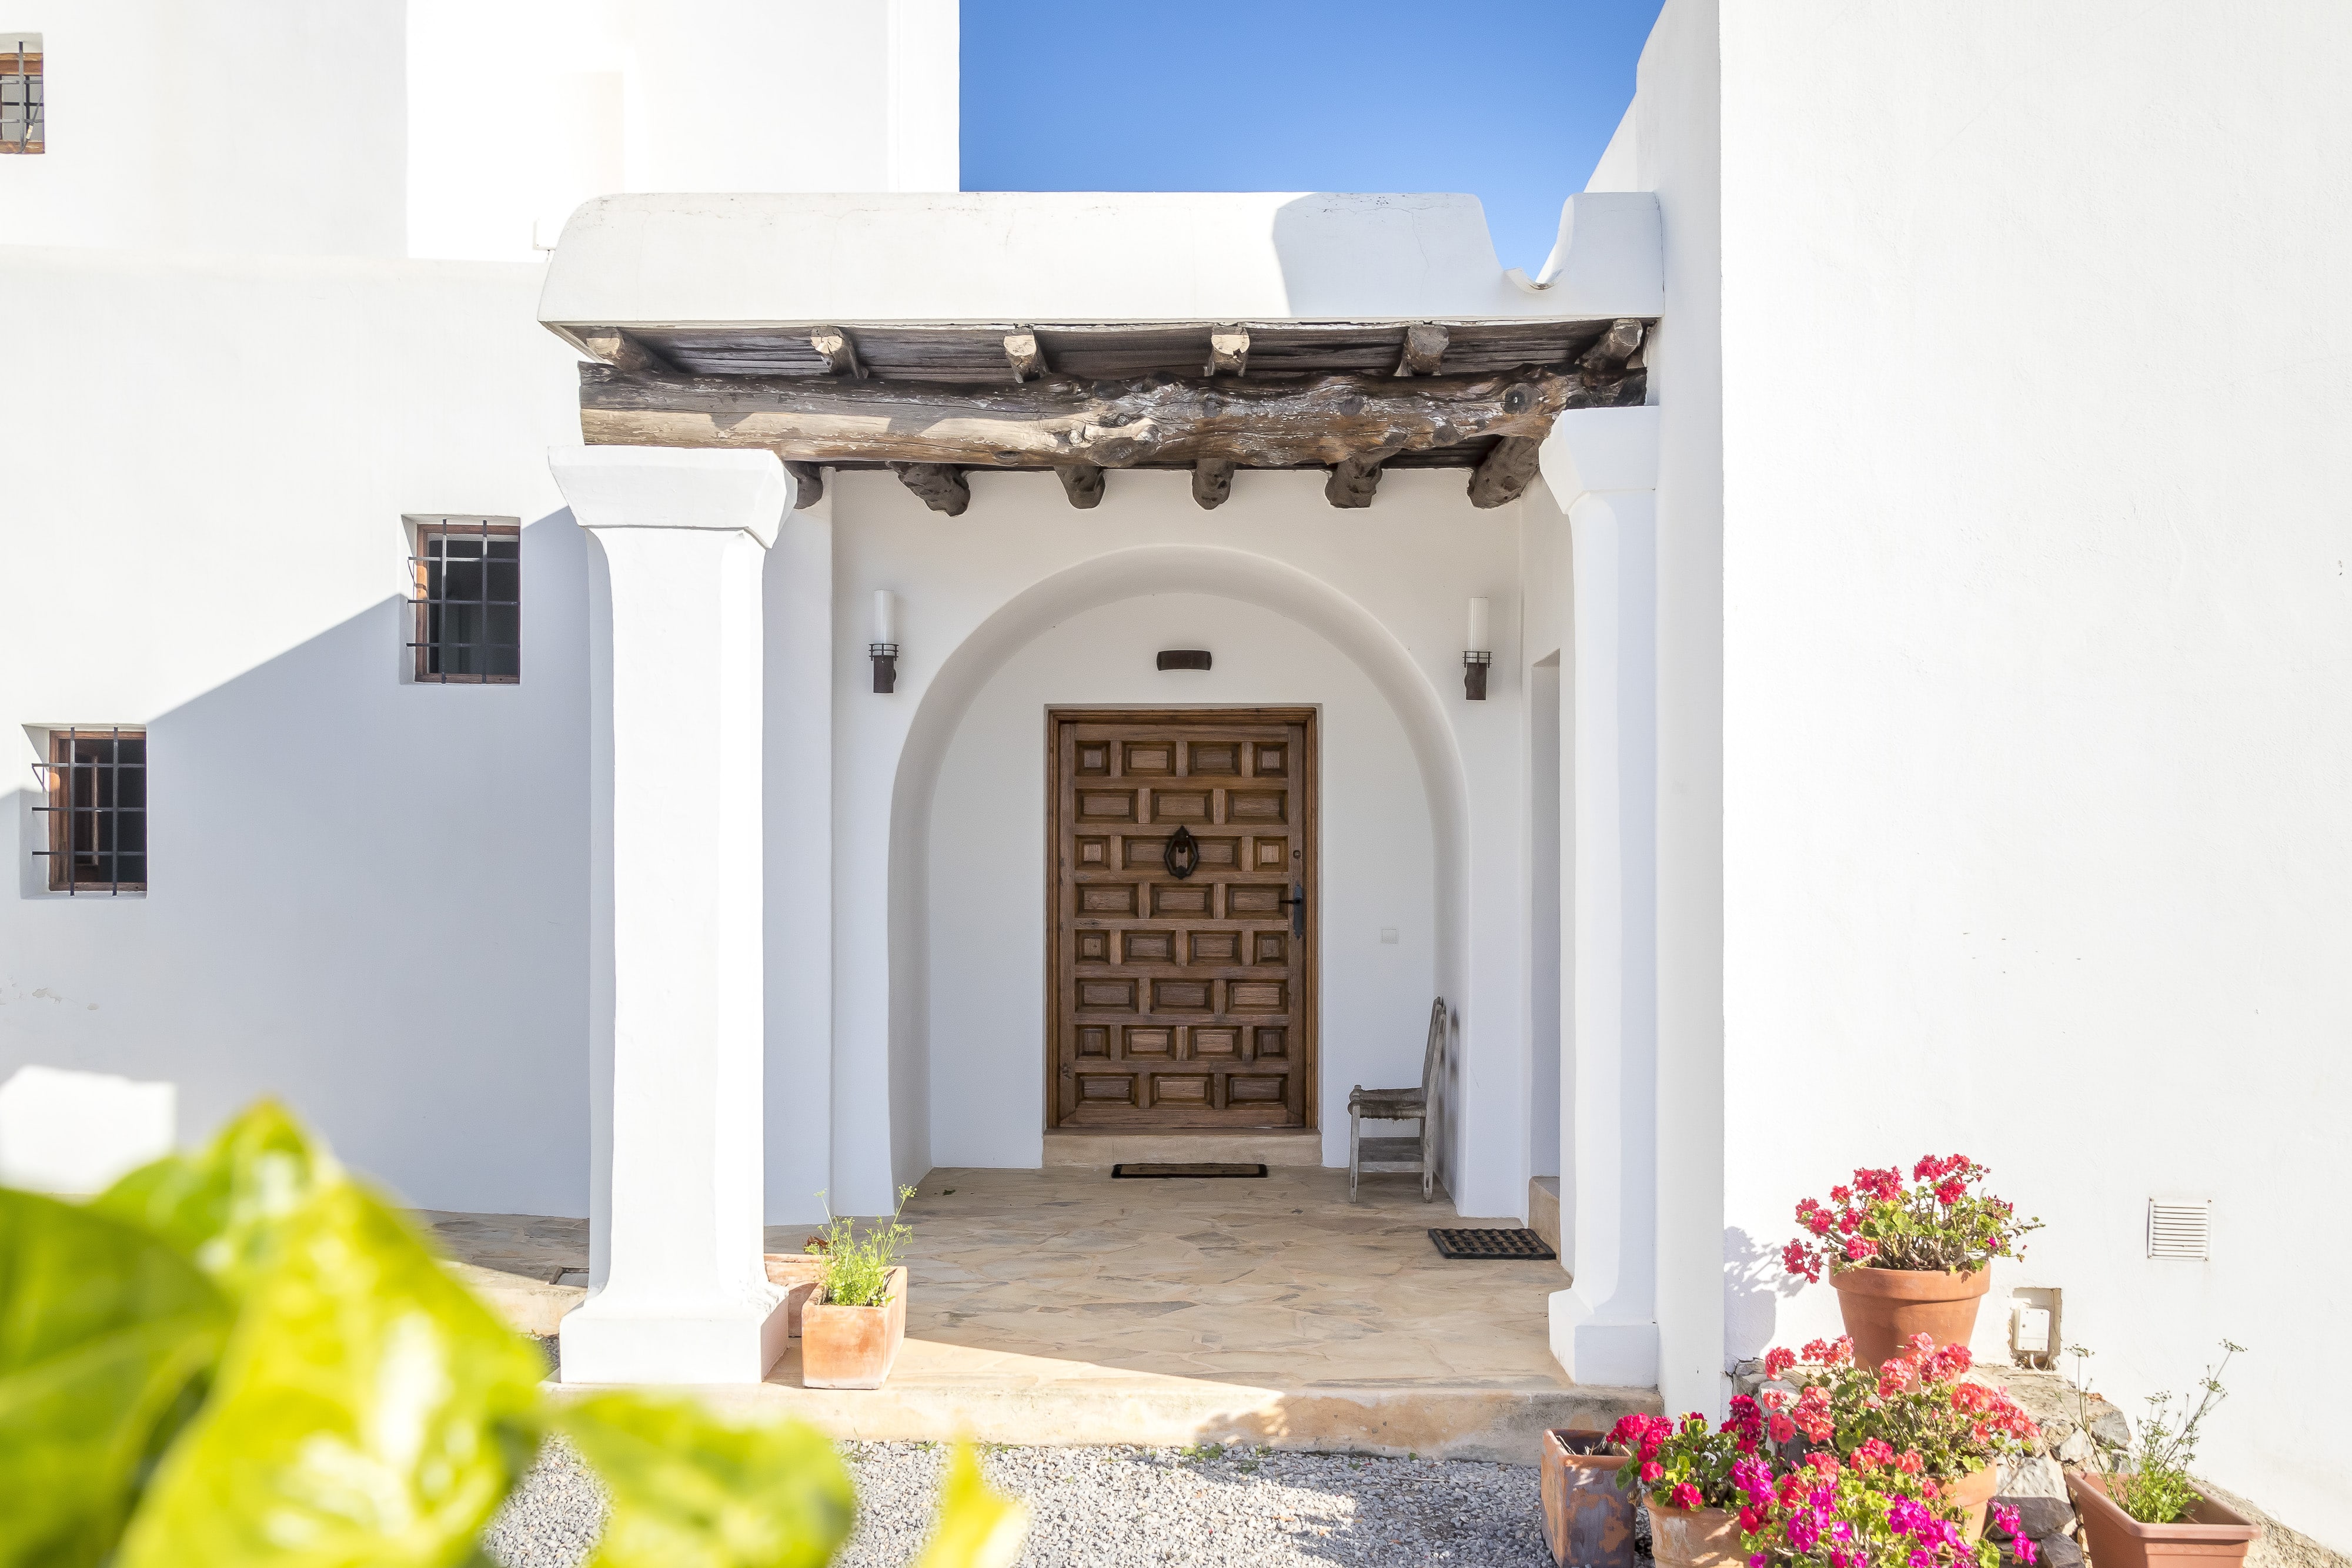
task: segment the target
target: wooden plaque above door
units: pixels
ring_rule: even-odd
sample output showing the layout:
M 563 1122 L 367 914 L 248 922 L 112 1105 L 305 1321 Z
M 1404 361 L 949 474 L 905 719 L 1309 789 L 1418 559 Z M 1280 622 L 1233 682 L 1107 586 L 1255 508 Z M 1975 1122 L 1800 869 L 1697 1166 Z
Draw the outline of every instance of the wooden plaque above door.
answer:
M 1139 711 L 1048 711 L 1048 1128 L 1171 1132 L 1305 1128 L 1316 1125 L 1317 768 L 1315 716 L 1311 709 L 1195 709 Z

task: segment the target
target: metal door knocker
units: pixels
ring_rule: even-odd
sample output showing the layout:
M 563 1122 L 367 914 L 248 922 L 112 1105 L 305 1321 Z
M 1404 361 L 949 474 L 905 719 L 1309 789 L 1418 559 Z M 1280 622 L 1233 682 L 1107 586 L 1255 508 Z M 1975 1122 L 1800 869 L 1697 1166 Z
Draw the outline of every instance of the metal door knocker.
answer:
M 1169 874 L 1179 880 L 1188 879 L 1197 871 L 1200 862 L 1200 851 L 1198 841 L 1184 826 L 1178 826 L 1168 841 L 1164 855 L 1164 863 Z

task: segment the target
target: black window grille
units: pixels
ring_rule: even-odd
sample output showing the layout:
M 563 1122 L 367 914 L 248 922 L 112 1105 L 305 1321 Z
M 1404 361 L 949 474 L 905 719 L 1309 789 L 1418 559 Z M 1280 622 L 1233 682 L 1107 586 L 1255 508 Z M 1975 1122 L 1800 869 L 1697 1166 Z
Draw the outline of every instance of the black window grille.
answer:
M 47 817 L 47 848 L 33 852 L 47 861 L 47 885 L 52 892 L 116 894 L 146 892 L 148 883 L 146 737 L 143 730 L 109 727 L 50 731 L 47 760 L 44 766 L 47 803 L 34 808 Z
M 418 526 L 416 555 L 412 560 L 415 587 L 414 630 L 415 676 L 419 682 L 512 684 L 520 679 L 520 530 L 516 525 L 477 520 L 452 519 Z
M 45 150 L 45 96 L 42 46 L 39 35 L 0 36 L 0 154 L 42 153 Z

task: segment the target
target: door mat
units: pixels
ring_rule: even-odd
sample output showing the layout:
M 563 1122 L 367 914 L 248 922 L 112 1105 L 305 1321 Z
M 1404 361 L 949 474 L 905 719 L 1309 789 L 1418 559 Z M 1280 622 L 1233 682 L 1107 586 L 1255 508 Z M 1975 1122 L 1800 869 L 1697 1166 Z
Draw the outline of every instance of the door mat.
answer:
M 1212 1163 L 1123 1163 L 1113 1166 L 1112 1176 L 1118 1179 L 1171 1178 L 1244 1178 L 1266 1176 L 1268 1167 L 1263 1164 Z
M 1456 1260 L 1556 1260 L 1557 1255 L 1537 1232 L 1525 1228 L 1430 1228 L 1427 1233 L 1443 1257 Z

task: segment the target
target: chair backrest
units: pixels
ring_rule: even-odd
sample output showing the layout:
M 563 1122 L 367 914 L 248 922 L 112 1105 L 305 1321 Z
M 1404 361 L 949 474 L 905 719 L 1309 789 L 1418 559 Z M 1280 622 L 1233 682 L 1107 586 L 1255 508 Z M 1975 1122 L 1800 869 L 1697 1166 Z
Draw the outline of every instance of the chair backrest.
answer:
M 1450 1015 L 1444 999 L 1440 996 L 1433 1002 L 1429 1023 L 1421 1087 L 1426 1099 L 1433 1103 Z

